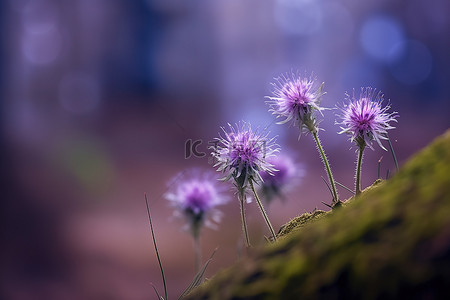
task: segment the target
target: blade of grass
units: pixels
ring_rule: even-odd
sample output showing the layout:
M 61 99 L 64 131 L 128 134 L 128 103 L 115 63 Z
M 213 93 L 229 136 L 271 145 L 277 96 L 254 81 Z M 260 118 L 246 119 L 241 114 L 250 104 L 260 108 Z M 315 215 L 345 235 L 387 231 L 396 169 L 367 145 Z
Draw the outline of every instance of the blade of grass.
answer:
M 164 299 L 158 292 L 156 288 L 152 282 L 151 284 L 159 300 L 164 300 Z
M 383 157 L 382 155 L 378 161 L 378 177 L 376 178 L 380 179 L 381 178 L 380 175 L 381 168 L 381 164 Z
M 353 194 L 355 194 L 355 191 L 354 191 L 342 184 L 336 181 L 336 184 L 340 186 Z
M 332 190 L 330 186 L 323 176 L 321 176 L 322 179 L 326 185 L 332 197 L 332 202 L 334 202 L 334 198 Z M 325 203 L 325 202 L 322 201 L 323 204 L 330 208 L 333 208 L 333 206 Z
M 149 219 L 150 226 L 153 242 L 157 258 L 158 262 L 161 272 L 162 279 L 164 288 L 164 294 L 165 298 L 162 299 L 168 300 L 167 299 L 167 290 L 165 277 L 163 268 L 162 263 L 160 258 L 158 249 L 153 228 L 152 220 L 151 218 L 149 206 L 147 196 L 148 195 L 144 194 L 145 198 L 147 211 Z
M 332 196 L 333 198 L 333 193 L 330 186 L 323 176 L 321 176 L 322 180 L 323 180 Z
M 396 168 L 397 173 L 399 169 L 398 165 L 398 162 L 393 148 L 392 144 L 388 135 L 386 133 L 387 140 L 388 138 L 388 143 L 393 157 Z
M 190 284 L 183 292 L 178 299 L 181 299 L 187 295 L 190 291 L 199 285 L 200 285 L 201 282 L 204 274 L 208 266 L 216 252 L 218 248 L 216 248 L 213 252 L 210 257 L 203 266 L 200 270 L 195 276 L 193 280 Z
M 323 204 L 328 207 L 330 208 L 334 208 L 332 206 L 322 201 L 322 205 Z

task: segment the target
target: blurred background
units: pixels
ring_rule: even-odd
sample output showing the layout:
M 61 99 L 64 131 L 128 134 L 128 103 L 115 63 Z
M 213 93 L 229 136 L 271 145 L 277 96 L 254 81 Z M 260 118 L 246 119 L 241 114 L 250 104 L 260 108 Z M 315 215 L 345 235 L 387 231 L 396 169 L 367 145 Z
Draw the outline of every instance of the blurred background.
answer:
M 194 276 L 194 254 L 190 235 L 180 229 L 184 222 L 172 218 L 172 209 L 162 195 L 167 191 L 167 182 L 178 172 L 194 166 L 212 171 L 206 143 L 218 135 L 220 125 L 245 120 L 269 130 L 304 169 L 303 181 L 288 192 L 286 203 L 274 202 L 267 209 L 276 230 L 298 214 L 315 209 L 328 209 L 320 201 L 331 203 L 331 197 L 321 178 L 326 175 L 311 136 L 305 136 L 298 140 L 298 129 L 276 124 L 263 98 L 270 94 L 272 78 L 292 70 L 313 74 L 326 85 L 322 105 L 330 108 L 344 101 L 344 92 L 370 85 L 382 90 L 400 116 L 397 128 L 389 133 L 401 164 L 450 126 L 450 2 L 443 0 L 358 1 L 354 0 L 190 0 L 84 0 L 68 1 L 46 0 L 2 0 L 0 4 L 1 35 L 0 42 L 1 138 L 3 195 L 1 202 L 1 299 L 156 299 L 150 282 L 162 291 L 160 274 L 151 239 L 144 199 L 145 191 L 149 196 L 156 236 L 165 270 L 170 298 L 178 297 Z M 206 274 L 207 278 L 235 261 L 242 246 L 239 206 L 229 184 L 232 201 L 222 208 L 224 217 L 218 231 L 204 229 L 201 242 L 205 259 L 215 247 L 219 248 Z M 326 111 L 322 126 L 321 137 L 337 180 L 352 188 L 356 154 L 346 136 L 338 135 L 333 111 Z M 364 162 L 362 184 L 368 187 L 377 177 L 377 162 L 382 157 L 381 174 L 396 173 L 392 156 L 376 146 L 375 151 L 367 149 Z M 254 202 L 246 206 L 252 244 L 262 244 L 267 229 Z M 205 141 L 198 148 L 208 156 L 185 159 L 185 142 L 189 139 Z M 340 196 L 347 199 L 351 195 L 341 188 Z

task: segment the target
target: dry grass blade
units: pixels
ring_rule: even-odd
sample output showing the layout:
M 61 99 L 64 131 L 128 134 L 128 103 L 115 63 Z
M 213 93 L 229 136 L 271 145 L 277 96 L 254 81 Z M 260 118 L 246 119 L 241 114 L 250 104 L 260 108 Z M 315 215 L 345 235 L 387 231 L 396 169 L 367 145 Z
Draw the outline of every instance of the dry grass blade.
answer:
M 159 300 L 164 300 L 164 299 L 158 292 L 156 288 L 152 282 L 151 284 Z
M 353 194 L 355 194 L 355 191 L 354 191 L 342 184 L 336 181 L 336 184 L 340 186 Z
M 390 139 L 388 135 L 387 137 L 387 133 L 386 135 L 390 149 L 393 157 L 396 168 L 397 173 L 399 169 L 398 163 L 393 147 Z
M 157 246 L 153 228 L 148 201 L 147 196 L 148 195 L 144 194 L 146 203 L 147 211 L 149 219 L 151 232 L 154 246 L 158 262 L 161 272 L 162 279 L 164 288 L 164 294 L 165 298 L 163 298 L 157 293 L 158 296 L 162 298 L 164 300 L 164 299 L 167 300 L 167 290 L 164 272 L 163 270 L 162 263 L 160 258 L 159 253 Z M 156 287 L 155 290 L 157 292 L 156 290 Z
M 216 248 L 213 252 L 210 257 L 203 266 L 200 270 L 195 276 L 193 280 L 190 284 L 184 291 L 180 296 L 178 299 L 181 299 L 187 295 L 190 291 L 196 287 L 201 284 L 203 276 L 207 268 L 218 248 Z

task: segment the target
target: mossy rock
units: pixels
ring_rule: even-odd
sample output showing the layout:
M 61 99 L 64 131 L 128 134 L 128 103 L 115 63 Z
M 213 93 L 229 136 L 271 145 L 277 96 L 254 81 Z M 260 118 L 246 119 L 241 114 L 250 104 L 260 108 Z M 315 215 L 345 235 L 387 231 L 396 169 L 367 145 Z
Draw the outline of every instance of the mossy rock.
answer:
M 222 271 L 190 293 L 186 299 L 344 299 L 378 299 L 382 298 L 397 299 L 423 299 L 450 298 L 450 130 L 437 139 L 428 147 L 415 156 L 392 178 L 365 192 L 332 213 L 319 212 L 296 218 L 281 230 L 279 241 L 259 249 L 252 249 L 251 253 L 231 267 Z

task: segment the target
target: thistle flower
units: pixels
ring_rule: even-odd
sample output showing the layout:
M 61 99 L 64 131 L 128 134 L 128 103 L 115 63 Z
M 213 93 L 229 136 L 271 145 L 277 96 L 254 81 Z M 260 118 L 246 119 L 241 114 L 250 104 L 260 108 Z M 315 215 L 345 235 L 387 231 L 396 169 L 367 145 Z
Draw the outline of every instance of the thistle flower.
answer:
M 278 117 L 286 118 L 277 124 L 283 124 L 293 120 L 294 124 L 300 127 L 300 134 L 304 131 L 313 133 L 318 131 L 318 122 L 315 116 L 315 110 L 321 113 L 325 108 L 319 106 L 321 97 L 324 94 L 323 89 L 324 83 L 317 87 L 316 80 L 312 76 L 308 78 L 302 77 L 298 74 L 290 73 L 276 78 L 274 83 L 272 83 L 274 96 L 266 96 L 269 100 L 265 102 L 270 106 L 270 112 Z
M 259 183 L 263 180 L 258 172 L 263 171 L 273 174 L 275 170 L 272 165 L 266 160 L 279 151 L 278 147 L 275 143 L 274 138 L 268 138 L 268 133 L 262 134 L 253 131 L 249 123 L 242 122 L 236 125 L 236 128 L 228 124 L 229 129 L 228 133 L 222 126 L 224 136 L 216 139 L 216 144 L 213 148 L 212 155 L 216 161 L 214 167 L 217 167 L 217 171 L 221 171 L 226 176 L 221 180 L 225 181 L 233 178 L 238 191 L 238 198 L 240 205 L 242 226 L 245 244 L 248 248 L 250 245 L 245 215 L 246 190 L 249 185 L 255 197 L 257 203 L 274 240 L 276 240 L 276 235 L 261 202 L 255 190 L 253 183 Z
M 376 90 L 369 87 L 361 88 L 361 91 L 359 99 L 355 99 L 354 90 L 351 98 L 349 94 L 346 94 L 346 99 L 349 103 L 344 105 L 341 109 L 342 115 L 337 116 L 341 118 L 341 122 L 335 122 L 340 125 L 342 130 L 339 134 L 345 133 L 350 135 L 351 142 L 355 142 L 359 147 L 363 144 L 368 146 L 373 150 L 372 143 L 374 139 L 383 150 L 387 150 L 381 143 L 382 139 L 387 140 L 387 130 L 396 128 L 388 124 L 391 122 L 397 122 L 396 118 L 398 117 L 397 112 L 389 113 L 390 105 L 382 106 L 383 98 L 381 91 L 376 92 Z
M 396 118 L 398 117 L 396 112 L 390 113 L 386 112 L 390 109 L 390 105 L 382 106 L 383 98 L 381 91 L 376 92 L 376 90 L 369 87 L 361 88 L 360 99 L 355 99 L 354 90 L 351 98 L 347 93 L 346 98 L 349 103 L 344 105 L 341 109 L 342 113 L 341 117 L 341 122 L 335 122 L 341 125 L 342 131 L 338 134 L 346 133 L 350 135 L 351 142 L 355 142 L 358 147 L 358 153 L 355 180 L 355 190 L 357 195 L 361 193 L 361 168 L 363 157 L 363 151 L 367 145 L 373 150 L 372 143 L 374 139 L 383 150 L 388 150 L 381 144 L 381 139 L 388 140 L 387 134 L 387 130 L 395 128 L 388 123 L 393 122 L 397 122 Z M 395 160 L 395 155 L 393 154 Z
M 276 156 L 269 158 L 268 161 L 273 164 L 276 170 L 272 175 L 264 171 L 261 171 L 260 174 L 263 180 L 261 187 L 262 192 L 264 195 L 267 202 L 269 203 L 277 196 L 283 199 L 283 194 L 290 188 L 297 184 L 304 175 L 304 171 L 301 165 L 295 164 L 291 157 L 283 154 L 280 154 Z
M 236 128 L 228 123 L 229 131 L 222 127 L 223 137 L 216 138 L 216 146 L 212 147 L 213 150 L 212 155 L 216 161 L 214 167 L 217 167 L 217 171 L 220 171 L 226 175 L 222 180 L 226 181 L 233 177 L 239 190 L 244 190 L 250 180 L 258 183 L 262 181 L 259 171 L 265 171 L 272 175 L 275 170 L 272 164 L 267 161 L 279 150 L 274 138 L 269 138 L 268 133 L 262 134 L 253 131 L 249 123 L 243 122 L 236 125 Z
M 313 77 L 305 78 L 292 73 L 276 78 L 276 82 L 271 84 L 274 86 L 274 97 L 267 96 L 269 100 L 265 102 L 270 106 L 269 112 L 285 119 L 277 124 L 287 123 L 291 120 L 300 127 L 300 135 L 304 132 L 310 132 L 313 136 L 318 150 L 324 164 L 332 191 L 333 201 L 333 207 L 340 203 L 338 196 L 335 181 L 328 161 L 318 136 L 318 121 L 315 114 L 316 111 L 322 112 L 325 108 L 319 106 L 320 102 L 321 96 L 325 94 L 323 91 L 324 82 L 316 89 L 316 81 Z
M 170 190 L 164 196 L 171 204 L 175 209 L 174 216 L 183 217 L 188 221 L 188 225 L 194 237 L 196 239 L 203 224 L 211 228 L 216 228 L 216 223 L 220 223 L 222 213 L 215 207 L 224 204 L 228 201 L 227 197 L 223 194 L 223 188 L 219 187 L 215 175 L 209 172 L 202 173 L 197 169 L 191 169 L 176 176 L 169 182 Z

